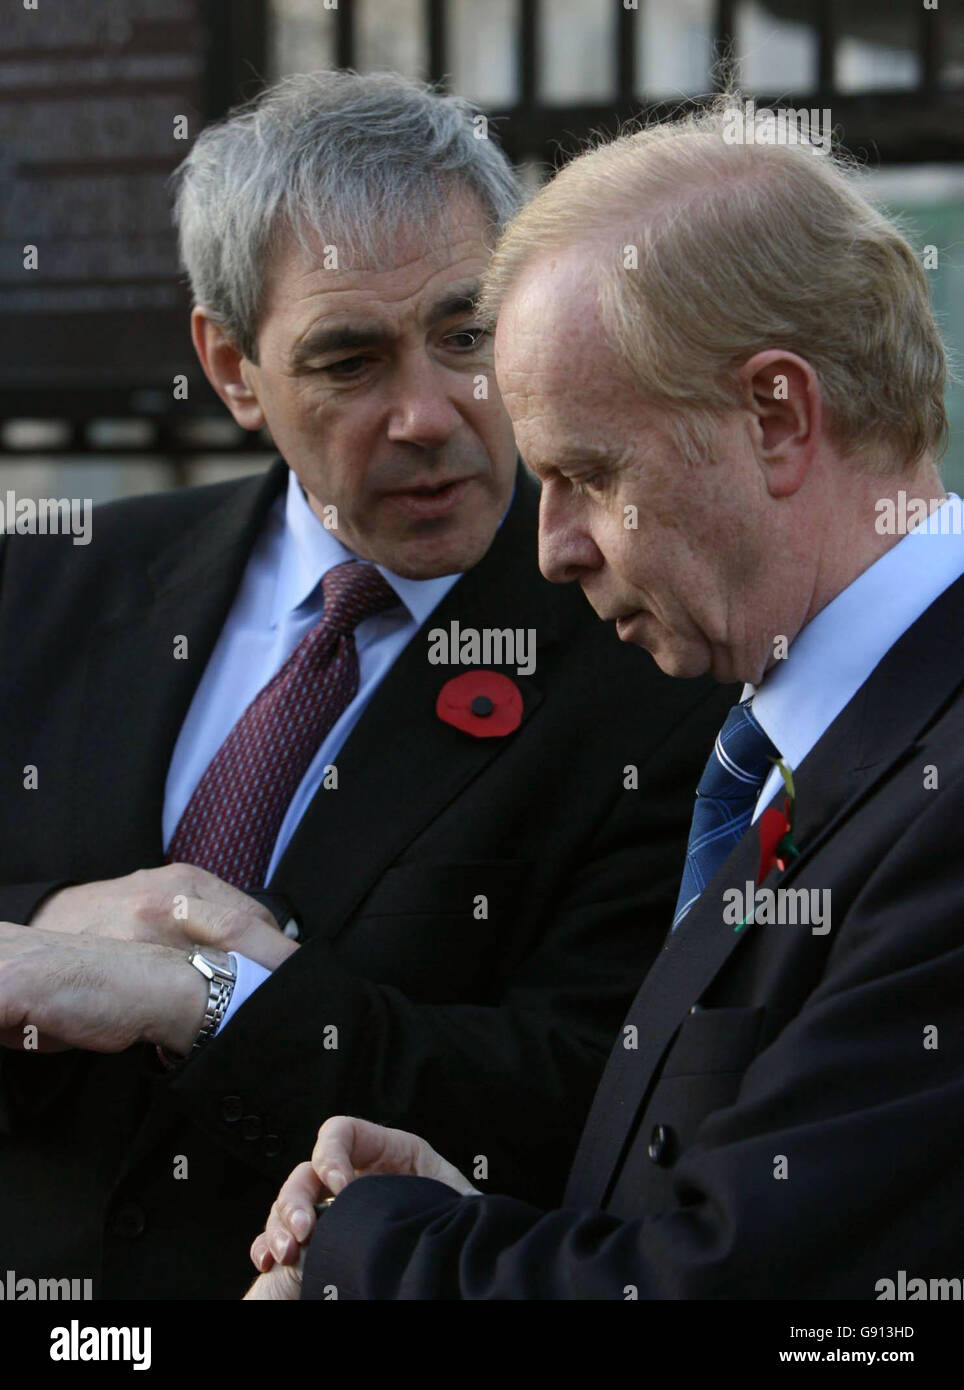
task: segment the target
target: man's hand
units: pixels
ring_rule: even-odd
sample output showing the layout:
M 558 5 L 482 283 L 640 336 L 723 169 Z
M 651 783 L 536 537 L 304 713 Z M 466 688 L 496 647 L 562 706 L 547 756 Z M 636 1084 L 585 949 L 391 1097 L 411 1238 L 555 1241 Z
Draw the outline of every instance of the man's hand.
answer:
M 250 1251 L 253 1264 L 264 1275 L 276 1264 L 289 1266 L 299 1262 L 316 1223 L 314 1206 L 324 1198 L 337 1195 L 355 1178 L 375 1174 L 411 1175 L 432 1178 L 446 1184 L 462 1195 L 478 1192 L 460 1172 L 417 1135 L 346 1116 L 332 1116 L 320 1128 L 310 1164 L 302 1162 L 288 1177 L 271 1209 L 264 1231 L 255 1240 Z M 252 1291 L 248 1297 L 271 1296 Z
M 265 1274 L 276 1264 L 291 1265 L 298 1263 L 315 1225 L 314 1205 L 333 1195 L 321 1181 L 310 1162 L 304 1162 L 296 1167 L 286 1180 L 270 1210 L 265 1229 L 253 1242 L 250 1254 L 255 1267 Z
M 303 1249 L 296 1263 L 275 1265 L 273 1269 L 258 1276 L 245 1296 L 243 1301 L 255 1301 L 300 1300 L 305 1252 Z
M 126 942 L 0 923 L 0 1046 L 28 1050 L 55 1050 L 59 1047 L 75 1047 L 100 1052 L 119 1052 L 140 1041 L 152 1042 L 181 1055 L 189 1053 L 203 1020 L 208 992 L 206 981 L 191 965 L 183 951 L 145 943 Z
M 79 934 L 186 949 L 198 944 L 237 952 L 273 971 L 298 945 L 282 934 L 269 910 L 242 892 L 195 865 L 175 864 L 136 872 L 120 878 L 63 888 L 49 897 L 34 914 L 30 926 L 65 934 Z

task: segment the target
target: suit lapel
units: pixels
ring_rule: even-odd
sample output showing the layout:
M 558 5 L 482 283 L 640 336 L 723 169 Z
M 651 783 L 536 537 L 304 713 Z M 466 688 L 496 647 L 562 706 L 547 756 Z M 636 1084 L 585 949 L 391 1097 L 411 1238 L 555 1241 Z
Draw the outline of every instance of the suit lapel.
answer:
M 252 547 L 269 508 L 286 481 L 287 466 L 279 459 L 265 475 L 240 481 L 221 508 L 192 525 L 140 575 L 133 572 L 110 611 L 89 634 L 80 727 L 84 732 L 75 754 L 76 786 L 83 787 L 90 806 L 120 810 L 110 833 L 111 866 L 101 864 L 102 837 L 95 817 L 77 815 L 72 828 L 75 862 L 114 876 L 124 860 L 134 868 L 163 863 L 161 822 L 165 782 L 173 748 L 184 717 L 234 597 Z M 188 659 L 174 659 L 174 640 L 179 634 L 188 638 Z
M 780 875 L 766 877 L 766 887 L 783 887 L 797 875 L 817 851 L 849 819 L 882 779 L 915 754 L 917 738 L 964 682 L 964 648 L 958 638 L 964 627 L 964 578 L 944 593 L 893 647 L 794 774 L 797 813 L 792 837 L 800 852 Z M 671 934 L 640 988 L 626 1021 L 638 1029 L 638 1048 L 626 1049 L 618 1039 L 597 1090 L 573 1165 L 566 1196 L 566 1205 L 599 1206 L 604 1202 L 632 1130 L 667 1049 L 690 1009 L 706 992 L 733 953 L 761 927 L 749 923 L 738 930 L 723 920 L 725 889 L 756 884 L 760 857 L 758 821 L 732 852 L 676 932 Z M 770 804 L 783 806 L 783 790 Z
M 462 628 L 534 628 L 538 637 L 536 672 L 543 653 L 558 637 L 545 581 L 538 574 L 536 536 L 538 488 L 520 468 L 514 501 L 486 557 L 457 583 L 397 659 L 337 758 L 338 789 L 317 791 L 277 868 L 271 885 L 297 904 L 311 903 L 316 933 L 329 938 L 340 930 L 385 868 L 494 760 L 511 747 L 519 731 L 502 738 L 475 738 L 440 721 L 435 712 L 436 699 L 444 683 L 471 668 L 428 664 L 426 631 L 458 621 Z M 497 667 L 515 683 L 523 695 L 523 726 L 544 697 L 537 678 L 518 675 L 513 667 Z M 324 881 L 323 901 L 319 901 L 319 882 Z
M 799 778 L 795 773 L 797 795 L 792 838 L 800 853 L 788 861 L 785 871 L 767 879 L 767 886 L 781 887 L 790 883 L 828 839 L 835 834 L 880 781 L 918 753 L 918 740 L 964 682 L 964 646 L 959 638 L 964 628 L 964 577 L 948 588 L 894 645 L 801 766 Z M 772 804 L 783 805 L 782 792 Z

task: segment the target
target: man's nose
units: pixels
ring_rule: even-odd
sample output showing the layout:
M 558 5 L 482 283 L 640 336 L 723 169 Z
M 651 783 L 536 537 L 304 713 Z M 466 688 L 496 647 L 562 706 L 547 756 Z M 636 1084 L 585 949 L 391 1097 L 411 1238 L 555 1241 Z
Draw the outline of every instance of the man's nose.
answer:
M 462 423 L 462 417 L 451 395 L 452 375 L 423 355 L 408 361 L 398 373 L 388 424 L 388 437 L 394 442 L 406 442 L 428 449 L 438 448 L 449 440 Z
M 539 521 L 539 567 L 545 577 L 553 583 L 565 583 L 582 579 L 587 573 L 600 569 L 604 563 L 603 557 L 591 535 L 587 526 L 575 507 L 566 503 L 550 482 L 545 482 L 541 490 Z

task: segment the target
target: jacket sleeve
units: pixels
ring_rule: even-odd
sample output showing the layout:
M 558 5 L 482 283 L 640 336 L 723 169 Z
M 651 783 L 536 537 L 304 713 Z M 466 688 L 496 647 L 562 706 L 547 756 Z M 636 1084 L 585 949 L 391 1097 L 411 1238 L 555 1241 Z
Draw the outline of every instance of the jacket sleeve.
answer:
M 396 988 L 370 981 L 342 967 L 324 941 L 308 940 L 252 995 L 213 1042 L 171 1081 L 172 1099 L 233 1155 L 278 1181 L 310 1154 L 321 1122 L 331 1114 L 352 1113 L 421 1134 L 484 1187 L 542 1203 L 558 1202 L 592 1096 L 613 1039 L 642 977 L 664 941 L 678 887 L 679 857 L 691 810 L 691 782 L 677 775 L 682 760 L 701 761 L 712 735 L 697 738 L 687 717 L 653 754 L 637 792 L 617 796 L 584 853 L 566 875 L 541 940 L 508 971 L 492 1004 L 429 1004 L 412 1001 Z M 271 1144 L 246 1142 L 239 1113 L 265 1117 Z
M 461 1197 L 434 1181 L 396 1177 L 366 1177 L 348 1187 L 318 1224 L 309 1253 L 303 1297 L 323 1297 L 326 1286 L 349 1298 L 583 1299 L 666 1298 L 878 1298 L 901 1270 L 926 1279 L 960 1275 L 959 1216 L 964 1200 L 960 1137 L 964 1103 L 964 1034 L 959 1003 L 964 994 L 964 886 L 952 847 L 960 812 L 944 792 L 911 826 L 861 890 L 841 928 L 823 978 L 800 1011 L 750 1064 L 735 1103 L 709 1115 L 676 1167 L 674 1209 L 628 1222 L 601 1211 L 542 1210 L 502 1196 Z

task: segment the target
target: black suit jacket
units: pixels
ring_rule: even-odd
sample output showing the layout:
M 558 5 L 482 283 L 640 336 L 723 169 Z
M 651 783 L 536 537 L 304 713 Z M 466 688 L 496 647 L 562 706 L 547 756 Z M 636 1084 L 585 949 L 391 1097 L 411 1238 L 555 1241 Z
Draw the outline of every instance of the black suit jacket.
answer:
M 539 655 L 531 677 L 505 669 L 524 695 L 523 725 L 509 737 L 476 739 L 439 721 L 434 710 L 439 688 L 464 668 L 429 665 L 424 631 L 400 655 L 338 757 L 339 788 L 314 797 L 269 886 L 300 918 L 303 942 L 197 1059 L 167 1076 L 147 1046 L 116 1056 L 3 1054 L 0 1124 L 0 1263 L 23 1274 L 93 1277 L 104 1296 L 238 1296 L 252 1274 L 246 1253 L 284 1176 L 310 1153 L 319 1123 L 330 1113 L 353 1112 L 420 1132 L 493 1187 L 538 1201 L 558 1201 L 586 1111 L 618 1023 L 659 946 L 675 896 L 693 789 L 726 705 L 708 683 L 672 683 L 602 628 L 579 593 L 549 586 L 536 571 L 536 487 L 521 471 L 515 501 L 484 560 L 452 588 L 427 626 L 535 628 Z M 0 919 L 25 921 L 53 883 L 109 878 L 163 862 L 160 811 L 173 745 L 266 513 L 288 476 L 280 461 L 266 477 L 98 508 L 89 548 L 60 537 L 8 537 L 0 587 L 2 752 Z M 23 789 L 26 765 L 38 767 L 37 790 Z M 187 636 L 188 660 L 175 659 L 175 639 Z M 626 787 L 628 764 L 639 767 L 639 788 Z M 489 901 L 485 920 L 473 911 L 479 894 Z
M 753 826 L 662 950 L 635 999 L 623 1035 L 613 1050 L 578 1149 L 563 1208 L 545 1214 L 511 1198 L 460 1199 L 435 1181 L 382 1177 L 363 1179 L 349 1187 L 322 1219 L 309 1253 L 305 1297 L 335 1285 L 339 1297 L 590 1298 L 876 1298 L 903 1268 L 910 1277 L 960 1277 L 964 1171 L 964 889 L 960 853 L 964 803 L 964 590 L 962 579 L 938 599 L 892 649 L 796 772 L 796 857 L 762 886 L 831 893 L 831 927 L 749 924 L 738 930 L 723 894 L 757 880 L 761 842 Z

